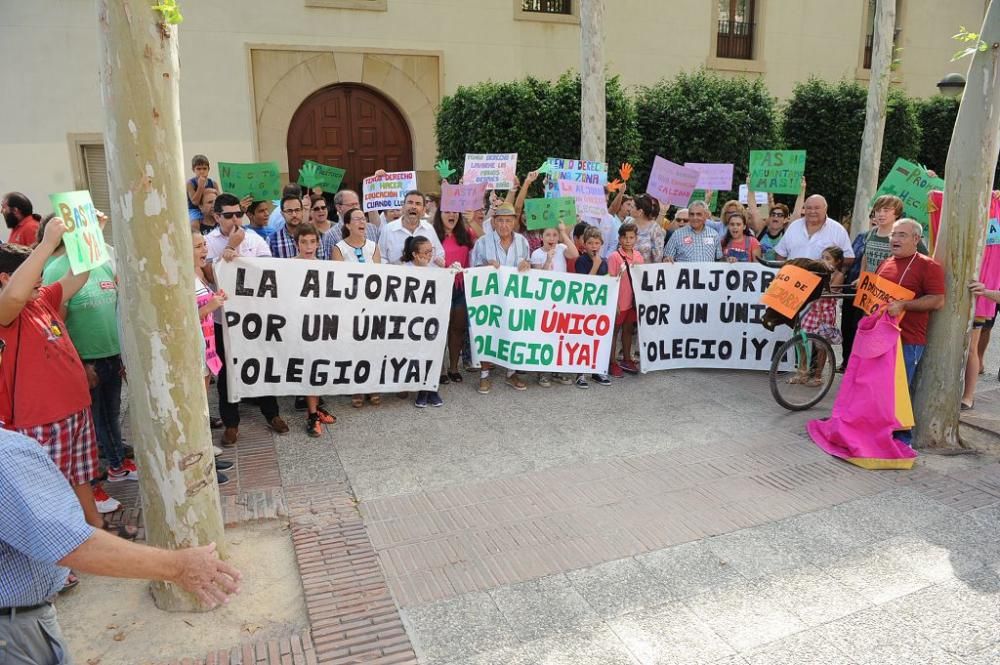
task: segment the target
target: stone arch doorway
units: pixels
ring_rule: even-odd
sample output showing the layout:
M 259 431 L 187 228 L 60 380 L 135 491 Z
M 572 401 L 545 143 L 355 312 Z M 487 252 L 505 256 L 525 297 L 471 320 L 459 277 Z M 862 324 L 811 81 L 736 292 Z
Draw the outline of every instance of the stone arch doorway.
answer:
M 411 135 L 405 119 L 395 105 L 385 97 L 368 86 L 353 84 L 336 84 L 317 91 L 305 99 L 292 116 L 287 135 L 287 150 L 289 179 L 294 181 L 303 162 L 308 159 L 347 170 L 341 187 L 355 189 L 360 193 L 362 179 L 382 168 L 388 171 L 413 170 L 413 153 Z

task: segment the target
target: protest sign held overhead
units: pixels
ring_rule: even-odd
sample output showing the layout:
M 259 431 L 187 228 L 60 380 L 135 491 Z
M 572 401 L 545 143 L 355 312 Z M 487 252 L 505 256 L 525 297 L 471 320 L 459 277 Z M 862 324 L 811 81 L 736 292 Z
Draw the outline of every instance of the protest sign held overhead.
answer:
M 632 266 L 638 322 L 641 371 L 694 367 L 768 370 L 775 352 L 788 336 L 788 332 L 770 332 L 760 325 L 766 306 L 759 302 L 762 293 L 766 291 L 777 271 L 755 264 L 684 263 L 680 264 L 645 264 Z
M 713 190 L 710 199 L 706 201 L 706 190 L 700 189 L 695 189 L 692 194 L 686 207 L 690 207 L 690 205 L 696 201 L 701 201 L 706 203 L 710 211 L 714 213 L 718 208 L 718 199 L 719 195 L 718 191 Z
M 463 178 L 463 184 L 467 185 L 484 183 L 487 189 L 507 190 L 513 187 L 516 169 L 517 153 L 499 154 L 466 154 Z
M 417 184 L 415 171 L 403 171 L 370 176 L 363 180 L 363 212 L 402 209 L 406 192 L 416 189 Z
M 557 198 L 526 199 L 524 210 L 527 230 L 537 230 L 547 228 L 556 228 L 561 221 L 569 227 L 575 225 L 577 217 L 575 199 L 571 197 L 561 197 Z
M 705 190 L 728 191 L 732 189 L 734 165 L 730 164 L 704 163 L 691 163 L 687 162 L 682 166 L 698 171 L 699 178 L 696 184 L 697 188 Z
M 280 170 L 276 161 L 257 163 L 235 163 L 219 162 L 220 183 L 224 191 L 234 195 L 241 199 L 247 196 L 252 196 L 254 201 L 271 200 L 277 200 L 281 198 Z
M 464 279 L 469 319 L 472 358 L 474 363 L 489 362 L 511 369 L 553 372 L 606 373 L 609 364 L 611 340 L 618 298 L 618 280 L 613 278 L 534 270 L 519 272 L 509 268 L 482 267 L 465 270 Z
M 607 201 L 603 185 L 565 179 L 561 179 L 559 183 L 559 192 L 561 197 L 572 197 L 575 201 L 576 210 L 578 215 L 585 219 L 596 221 L 601 220 L 607 213 Z
M 450 311 L 454 272 L 445 269 L 268 258 L 242 258 L 217 264 L 218 286 L 228 294 L 223 323 L 229 393 L 233 399 L 270 395 L 347 394 L 437 389 Z
M 806 163 L 806 150 L 751 150 L 750 155 L 750 184 L 754 191 L 758 193 L 762 192 L 796 194 L 800 191 Z
M 545 188 L 545 198 L 552 198 L 561 196 L 558 183 L 562 180 L 567 180 L 593 184 L 606 185 L 608 181 L 608 168 L 607 163 L 582 160 L 555 158 L 550 157 L 546 161 L 544 166 L 547 177 Z
M 88 271 L 105 263 L 109 258 L 100 224 L 89 191 L 83 190 L 49 195 L 56 215 L 62 219 L 67 230 L 63 237 L 67 255 L 73 272 L 79 274 Z
M 487 187 L 485 183 L 474 184 L 452 185 L 442 182 L 441 189 L 441 212 L 463 212 L 482 209 L 485 193 Z
M 738 199 L 740 203 L 747 204 L 748 202 L 749 190 L 746 184 L 740 184 L 738 191 Z M 755 202 L 758 206 L 768 204 L 768 192 L 756 191 L 754 192 L 755 198 Z
M 650 173 L 646 192 L 662 203 L 678 206 L 686 206 L 695 188 L 699 178 L 699 171 L 676 164 L 657 155 Z
M 876 192 L 875 198 L 882 195 L 893 195 L 898 197 L 903 201 L 904 215 L 920 222 L 926 233 L 929 219 L 928 202 L 928 194 L 934 190 L 944 190 L 944 180 L 930 175 L 927 169 L 904 159 L 898 158 Z
M 299 184 L 309 188 L 316 187 L 322 188 L 324 192 L 337 192 L 346 173 L 346 169 L 326 165 L 310 160 L 306 160 L 299 172 Z

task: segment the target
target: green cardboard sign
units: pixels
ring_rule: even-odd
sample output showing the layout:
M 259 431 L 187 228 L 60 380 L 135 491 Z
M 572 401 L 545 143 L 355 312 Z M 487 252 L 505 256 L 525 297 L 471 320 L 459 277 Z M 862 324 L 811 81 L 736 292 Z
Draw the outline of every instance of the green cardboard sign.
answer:
M 50 200 L 56 215 L 64 221 L 67 230 L 63 238 L 71 268 L 76 275 L 86 272 L 105 263 L 109 258 L 103 235 L 89 191 L 83 190 L 50 195 Z
M 525 200 L 525 209 L 526 225 L 528 230 L 534 230 L 557 227 L 561 221 L 571 228 L 576 222 L 577 216 L 575 199 L 571 197 L 558 197 L 554 198 L 532 199 Z
M 220 182 L 224 191 L 234 195 L 241 199 L 249 195 L 256 201 L 267 200 L 272 201 L 281 199 L 281 186 L 278 163 L 273 161 L 261 163 L 219 163 Z
M 310 160 L 306 160 L 299 172 L 299 184 L 309 188 L 319 187 L 325 192 L 337 192 L 346 173 L 346 169 L 326 165 Z
M 697 189 L 693 191 L 688 204 L 688 208 L 694 201 L 705 201 L 705 190 L 701 189 Z M 718 198 L 719 196 L 717 191 L 713 191 L 711 198 L 707 203 L 710 212 L 715 213 L 718 205 Z
M 751 150 L 750 155 L 750 167 L 751 189 L 755 192 L 765 192 L 789 194 L 795 194 L 799 193 L 806 162 L 806 150 Z
M 944 180 L 930 175 L 925 168 L 902 158 L 898 158 L 875 194 L 875 198 L 884 195 L 895 195 L 903 201 L 904 215 L 920 222 L 926 231 L 929 222 L 928 201 L 928 196 L 931 190 L 944 190 Z

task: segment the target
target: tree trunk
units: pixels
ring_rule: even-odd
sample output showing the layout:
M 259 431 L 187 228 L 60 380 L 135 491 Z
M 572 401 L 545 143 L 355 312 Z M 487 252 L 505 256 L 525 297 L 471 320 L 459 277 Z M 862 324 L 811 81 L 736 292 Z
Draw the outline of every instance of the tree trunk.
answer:
M 187 215 L 179 110 L 177 37 L 174 27 L 166 24 L 149 0 L 97 0 L 101 50 L 100 87 L 106 121 L 105 146 L 108 160 L 115 250 L 120 283 L 123 349 L 128 371 L 130 424 L 140 475 L 140 488 L 147 541 L 154 546 L 175 549 L 215 542 L 223 549 L 223 528 L 203 379 L 204 345 L 195 305 L 190 228 Z M 201 609 L 194 597 L 167 583 L 151 584 L 155 604 L 166 611 L 188 611 Z
M 935 258 L 944 265 L 946 280 L 946 299 L 944 307 L 931 315 L 927 344 L 918 376 L 914 408 L 918 416 L 914 440 L 919 447 L 956 447 L 960 445 L 958 429 L 962 371 L 968 351 L 970 326 L 973 313 L 973 300 L 966 283 L 977 276 L 984 247 L 992 185 L 1000 144 L 1000 2 L 990 2 L 979 37 L 988 46 L 985 51 L 975 53 L 971 60 L 964 94 L 959 108 L 946 162 L 946 179 L 940 230 L 936 238 Z
M 582 0 L 580 7 L 581 33 L 581 79 L 582 89 L 581 112 L 581 159 L 602 162 L 606 161 L 606 113 L 605 78 L 605 0 Z
M 865 127 L 863 135 L 856 192 L 851 224 L 851 237 L 866 230 L 871 201 L 878 186 L 878 179 L 886 117 L 887 100 L 891 76 L 896 10 L 896 0 L 877 0 L 873 39 L 873 46 L 869 90 L 867 99 Z

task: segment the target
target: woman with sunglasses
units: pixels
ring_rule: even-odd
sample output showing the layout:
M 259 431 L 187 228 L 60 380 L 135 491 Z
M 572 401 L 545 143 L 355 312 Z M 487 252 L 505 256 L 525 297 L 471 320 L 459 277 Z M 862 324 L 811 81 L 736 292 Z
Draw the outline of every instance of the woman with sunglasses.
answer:
M 381 257 L 377 244 L 366 236 L 367 217 L 363 211 L 358 208 L 352 208 L 344 213 L 343 234 L 343 239 L 334 246 L 332 254 L 332 260 L 359 263 L 381 263 Z M 363 408 L 366 395 L 356 394 L 352 396 L 352 407 L 357 408 Z M 381 401 L 380 394 L 374 393 L 366 396 L 373 406 L 379 405 Z

